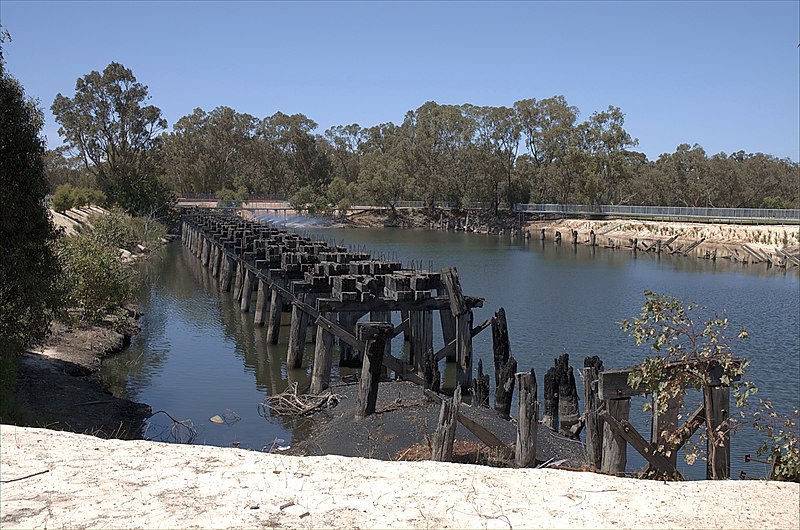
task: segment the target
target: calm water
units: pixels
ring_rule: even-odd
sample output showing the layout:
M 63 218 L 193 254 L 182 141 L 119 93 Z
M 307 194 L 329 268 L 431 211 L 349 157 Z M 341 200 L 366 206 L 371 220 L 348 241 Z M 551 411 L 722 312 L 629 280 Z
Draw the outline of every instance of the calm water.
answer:
M 475 324 L 491 316 L 501 306 L 506 310 L 513 353 L 521 370 L 535 368 L 539 381 L 556 356 L 569 352 L 573 367 L 581 367 L 585 355 L 599 355 L 608 368 L 636 364 L 646 353 L 620 331 L 617 322 L 637 315 L 645 289 L 678 297 L 727 314 L 733 332 L 745 324 L 751 336 L 740 353 L 753 360 L 748 375 L 761 390 L 759 396 L 773 400 L 783 410 L 799 407 L 800 389 L 800 278 L 796 272 L 769 271 L 763 266 L 744 267 L 721 260 L 714 262 L 684 257 L 674 257 L 586 248 L 485 235 L 414 230 L 368 229 L 314 229 L 308 235 L 370 251 L 377 255 L 424 267 L 457 266 L 465 293 L 485 298 L 484 308 L 476 310 Z M 307 382 L 309 370 L 285 370 L 287 327 L 283 327 L 279 345 L 266 345 L 264 328 L 253 328 L 252 313 L 241 314 L 229 293 L 220 293 L 215 281 L 178 242 L 167 247 L 143 267 L 144 284 L 140 295 L 143 329 L 127 351 L 104 363 L 102 374 L 115 392 L 166 411 L 178 419 L 191 419 L 199 431 L 196 443 L 226 446 L 236 443 L 257 450 L 304 437 L 309 424 L 259 417 L 257 404 L 267 395 L 283 391 L 292 381 Z M 758 440 L 754 433 L 740 432 L 733 438 L 732 475 L 744 469 L 751 475 L 763 475 L 763 469 L 741 463 L 744 453 L 755 453 Z M 491 366 L 491 334 L 488 329 L 474 339 L 474 352 Z M 169 439 L 168 423 L 153 422 L 146 435 L 155 439 Z M 647 438 L 649 425 L 634 399 L 632 421 Z M 240 420 L 220 425 L 208 421 L 214 414 Z M 687 473 L 699 479 L 705 471 L 697 464 Z M 641 464 L 638 455 L 629 455 L 629 470 Z M 314 346 L 308 345 L 304 366 L 309 366 Z M 434 347 L 442 345 L 437 323 Z

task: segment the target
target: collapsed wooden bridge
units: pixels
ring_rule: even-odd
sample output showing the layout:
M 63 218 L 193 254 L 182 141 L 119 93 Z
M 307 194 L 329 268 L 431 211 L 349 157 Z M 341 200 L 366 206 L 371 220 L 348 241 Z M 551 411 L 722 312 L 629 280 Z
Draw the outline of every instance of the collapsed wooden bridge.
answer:
M 310 393 L 320 393 L 330 384 L 334 339 L 339 339 L 340 365 L 361 365 L 371 342 L 380 341 L 384 346 L 381 362 L 399 378 L 423 384 L 428 388 L 439 388 L 438 361 L 445 358 L 455 361 L 457 384 L 466 390 L 472 383 L 472 337 L 490 325 L 490 320 L 473 329 L 473 309 L 483 305 L 483 299 L 463 295 L 456 269 L 437 271 L 406 269 L 399 262 L 375 259 L 368 253 L 356 252 L 236 216 L 198 210 L 184 213 L 182 229 L 183 242 L 219 282 L 223 292 L 233 292 L 243 312 L 253 311 L 255 324 L 267 327 L 267 339 L 274 344 L 278 343 L 283 306 L 291 305 L 291 321 L 288 340 L 287 367 L 301 369 L 309 326 L 316 327 Z M 408 363 L 391 354 L 391 339 L 402 333 L 411 341 Z M 444 346 L 436 352 L 433 348 L 433 314 L 439 312 Z M 397 326 L 379 324 L 392 322 L 392 312 L 400 312 L 402 322 Z M 356 322 L 368 313 L 370 322 L 356 330 Z
M 340 366 L 362 366 L 356 409 L 356 419 L 374 414 L 380 378 L 392 371 L 396 378 L 422 384 L 428 397 L 442 401 L 440 426 L 432 442 L 434 458 L 446 460 L 451 456 L 456 422 L 460 423 L 486 445 L 514 458 L 518 466 L 529 467 L 536 463 L 537 426 L 540 422 L 535 372 L 517 372 L 517 363 L 511 354 L 505 316 L 502 308 L 491 318 L 473 328 L 473 309 L 483 306 L 483 299 L 463 295 L 457 271 L 453 267 L 437 271 L 403 268 L 399 262 L 376 259 L 369 253 L 357 252 L 229 214 L 194 209 L 183 212 L 182 241 L 218 281 L 222 291 L 233 293 L 243 312 L 253 311 L 255 325 L 267 327 L 267 340 L 278 343 L 283 307 L 291 307 L 286 368 L 302 368 L 308 327 L 315 327 L 310 394 L 320 394 L 330 386 L 335 339 L 339 340 Z M 544 379 L 542 424 L 550 430 L 576 438 L 585 427 L 587 466 L 617 475 L 626 471 L 627 443 L 640 453 L 657 476 L 676 477 L 677 452 L 704 422 L 718 430 L 726 427 L 729 410 L 729 388 L 717 378 L 709 398 L 679 427 L 677 406 L 654 416 L 649 444 L 628 421 L 630 398 L 643 393 L 627 384 L 628 369 L 604 371 L 600 358 L 586 357 L 583 370 L 585 406 L 583 415 L 578 414 L 578 391 L 568 355 L 561 355 Z M 489 407 L 489 378 L 478 361 L 477 377 L 473 379 L 472 337 L 492 326 L 495 377 L 495 410 L 509 418 L 515 385 L 518 390 L 517 442 L 513 450 L 488 430 L 459 412 L 462 390 L 471 391 L 473 405 Z M 438 395 L 442 378 L 437 367 L 443 358 L 456 362 L 456 392 L 451 402 Z M 709 466 L 709 476 L 730 477 L 730 450 L 727 440 Z M 411 344 L 407 361 L 392 354 L 391 340 L 402 333 Z M 437 352 L 433 349 L 433 314 L 438 310 L 444 344 Z M 670 429 L 679 433 L 678 441 L 666 442 Z M 393 326 L 391 316 L 398 311 L 402 323 Z M 369 313 L 369 322 L 357 322 Z

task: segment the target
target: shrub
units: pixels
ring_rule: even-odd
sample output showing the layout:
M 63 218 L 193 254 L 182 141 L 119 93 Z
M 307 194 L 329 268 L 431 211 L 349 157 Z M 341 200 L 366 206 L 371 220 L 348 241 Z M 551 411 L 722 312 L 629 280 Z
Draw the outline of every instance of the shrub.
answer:
M 100 245 L 114 249 L 126 249 L 130 248 L 138 241 L 132 225 L 131 217 L 125 214 L 122 210 L 116 208 L 111 210 L 106 214 L 93 216 L 92 221 L 92 228 L 88 234 L 94 241 Z
M 52 202 L 52 208 L 57 212 L 61 213 L 73 207 L 73 186 L 69 184 L 63 184 L 57 188 L 54 194 Z
M 66 238 L 62 241 L 60 254 L 64 275 L 63 280 L 68 293 L 68 300 L 71 306 L 79 310 L 81 318 L 91 323 L 99 322 L 108 310 L 120 306 L 132 296 L 135 277 L 133 271 L 123 265 L 116 250 L 103 245 L 90 236 L 79 235 Z

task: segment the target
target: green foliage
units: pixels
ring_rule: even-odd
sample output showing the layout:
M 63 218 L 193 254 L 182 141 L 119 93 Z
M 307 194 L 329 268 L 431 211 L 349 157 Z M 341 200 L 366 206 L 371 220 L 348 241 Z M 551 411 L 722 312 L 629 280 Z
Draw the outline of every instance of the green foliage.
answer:
M 766 456 L 773 465 L 773 478 L 792 481 L 800 483 L 800 445 L 798 441 L 800 437 L 800 412 L 796 408 L 790 415 L 781 415 L 776 412 L 770 401 L 762 401 L 760 406 L 753 415 L 753 424 L 757 429 L 765 434 L 767 438 L 757 450 L 759 456 Z
M 110 203 L 118 205 L 129 213 L 138 214 L 163 215 L 175 199 L 171 191 L 157 176 L 160 159 L 158 133 L 168 125 L 157 107 L 145 104 L 149 98 L 147 86 L 137 82 L 131 70 L 118 63 L 112 62 L 101 72 L 93 71 L 77 80 L 74 97 L 70 98 L 58 93 L 51 108 L 67 147 L 79 153 L 87 171 L 95 177 L 98 186 L 106 195 Z
M 44 168 L 44 142 L 40 135 L 43 119 L 42 114 L 33 101 L 25 97 L 23 88 L 6 70 L 1 54 L 3 45 L 0 41 L 0 187 L 3 191 L 3 206 L 0 210 L 0 240 L 2 244 L 0 255 L 0 341 L 3 346 L 1 356 L 20 354 L 27 348 L 44 341 L 51 317 L 59 312 L 63 305 L 61 292 L 56 281 L 62 274 L 55 254 L 55 247 L 58 236 L 44 204 L 48 184 Z
M 91 323 L 98 323 L 108 311 L 121 306 L 131 297 L 135 283 L 135 276 L 132 270 L 124 265 L 120 259 L 117 250 L 102 244 L 89 235 L 79 235 L 63 239 L 60 252 L 60 256 L 64 272 L 64 284 L 68 290 L 70 306 L 78 310 L 82 319 Z
M 58 186 L 54 194 L 52 206 L 55 211 L 64 213 L 63 212 L 71 208 L 81 207 L 87 205 L 102 205 L 106 199 L 105 194 L 100 190 L 89 188 L 75 187 L 68 183 Z
M 166 234 L 166 227 L 162 224 L 150 217 L 144 216 L 131 216 L 118 208 L 114 208 L 105 214 L 93 216 L 91 220 L 92 227 L 85 234 L 102 246 L 112 249 L 125 249 L 132 250 L 137 243 L 150 248 L 155 247 Z
M 671 400 L 676 399 L 682 408 L 687 387 L 707 391 L 717 375 L 722 384 L 732 387 L 737 407 L 746 406 L 748 397 L 759 390 L 750 382 L 741 380 L 749 361 L 734 356 L 732 340 L 725 336 L 729 320 L 717 316 L 706 318 L 699 314 L 702 309 L 692 304 L 684 304 L 676 298 L 645 291 L 645 303 L 638 318 L 621 322 L 622 330 L 628 332 L 638 346 L 648 344 L 653 354 L 629 373 L 628 383 L 631 387 L 653 395 L 653 405 L 662 413 L 666 411 Z M 732 418 L 715 432 L 708 426 L 704 434 L 710 442 L 709 447 L 712 452 L 723 443 L 725 433 L 733 427 Z M 686 454 L 686 461 L 691 464 L 698 457 L 698 451 L 695 447 Z M 741 329 L 738 334 L 738 339 L 743 340 L 747 338 L 747 330 Z M 668 433 L 667 440 L 674 439 L 676 433 Z M 646 402 L 645 410 L 650 408 Z

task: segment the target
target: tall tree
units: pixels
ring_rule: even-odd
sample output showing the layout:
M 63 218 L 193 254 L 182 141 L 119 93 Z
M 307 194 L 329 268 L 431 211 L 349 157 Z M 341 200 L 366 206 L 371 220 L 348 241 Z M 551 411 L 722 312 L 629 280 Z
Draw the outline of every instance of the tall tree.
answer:
M 73 98 L 58 94 L 50 108 L 60 126 L 59 133 L 65 140 L 65 144 L 79 154 L 87 170 L 95 175 L 100 189 L 105 192 L 109 200 L 139 214 L 157 205 L 153 201 L 166 200 L 163 187 L 156 178 L 158 153 L 154 151 L 158 140 L 158 135 L 167 125 L 158 107 L 146 104 L 149 99 L 147 87 L 137 81 L 131 70 L 114 61 L 101 72 L 93 71 L 77 80 Z
M 43 114 L 31 100 L 26 98 L 22 86 L 6 71 L 2 53 L 2 39 L 0 39 L 0 143 L 0 186 L 4 194 L 3 206 L 0 210 L 0 241 L 4 242 L 0 256 L 0 353 L 3 357 L 20 353 L 25 349 L 42 342 L 45 337 L 52 314 L 60 309 L 62 296 L 57 281 L 61 274 L 54 249 L 58 236 L 43 201 L 48 188 L 44 165 L 45 145 L 40 133 L 43 122 Z

